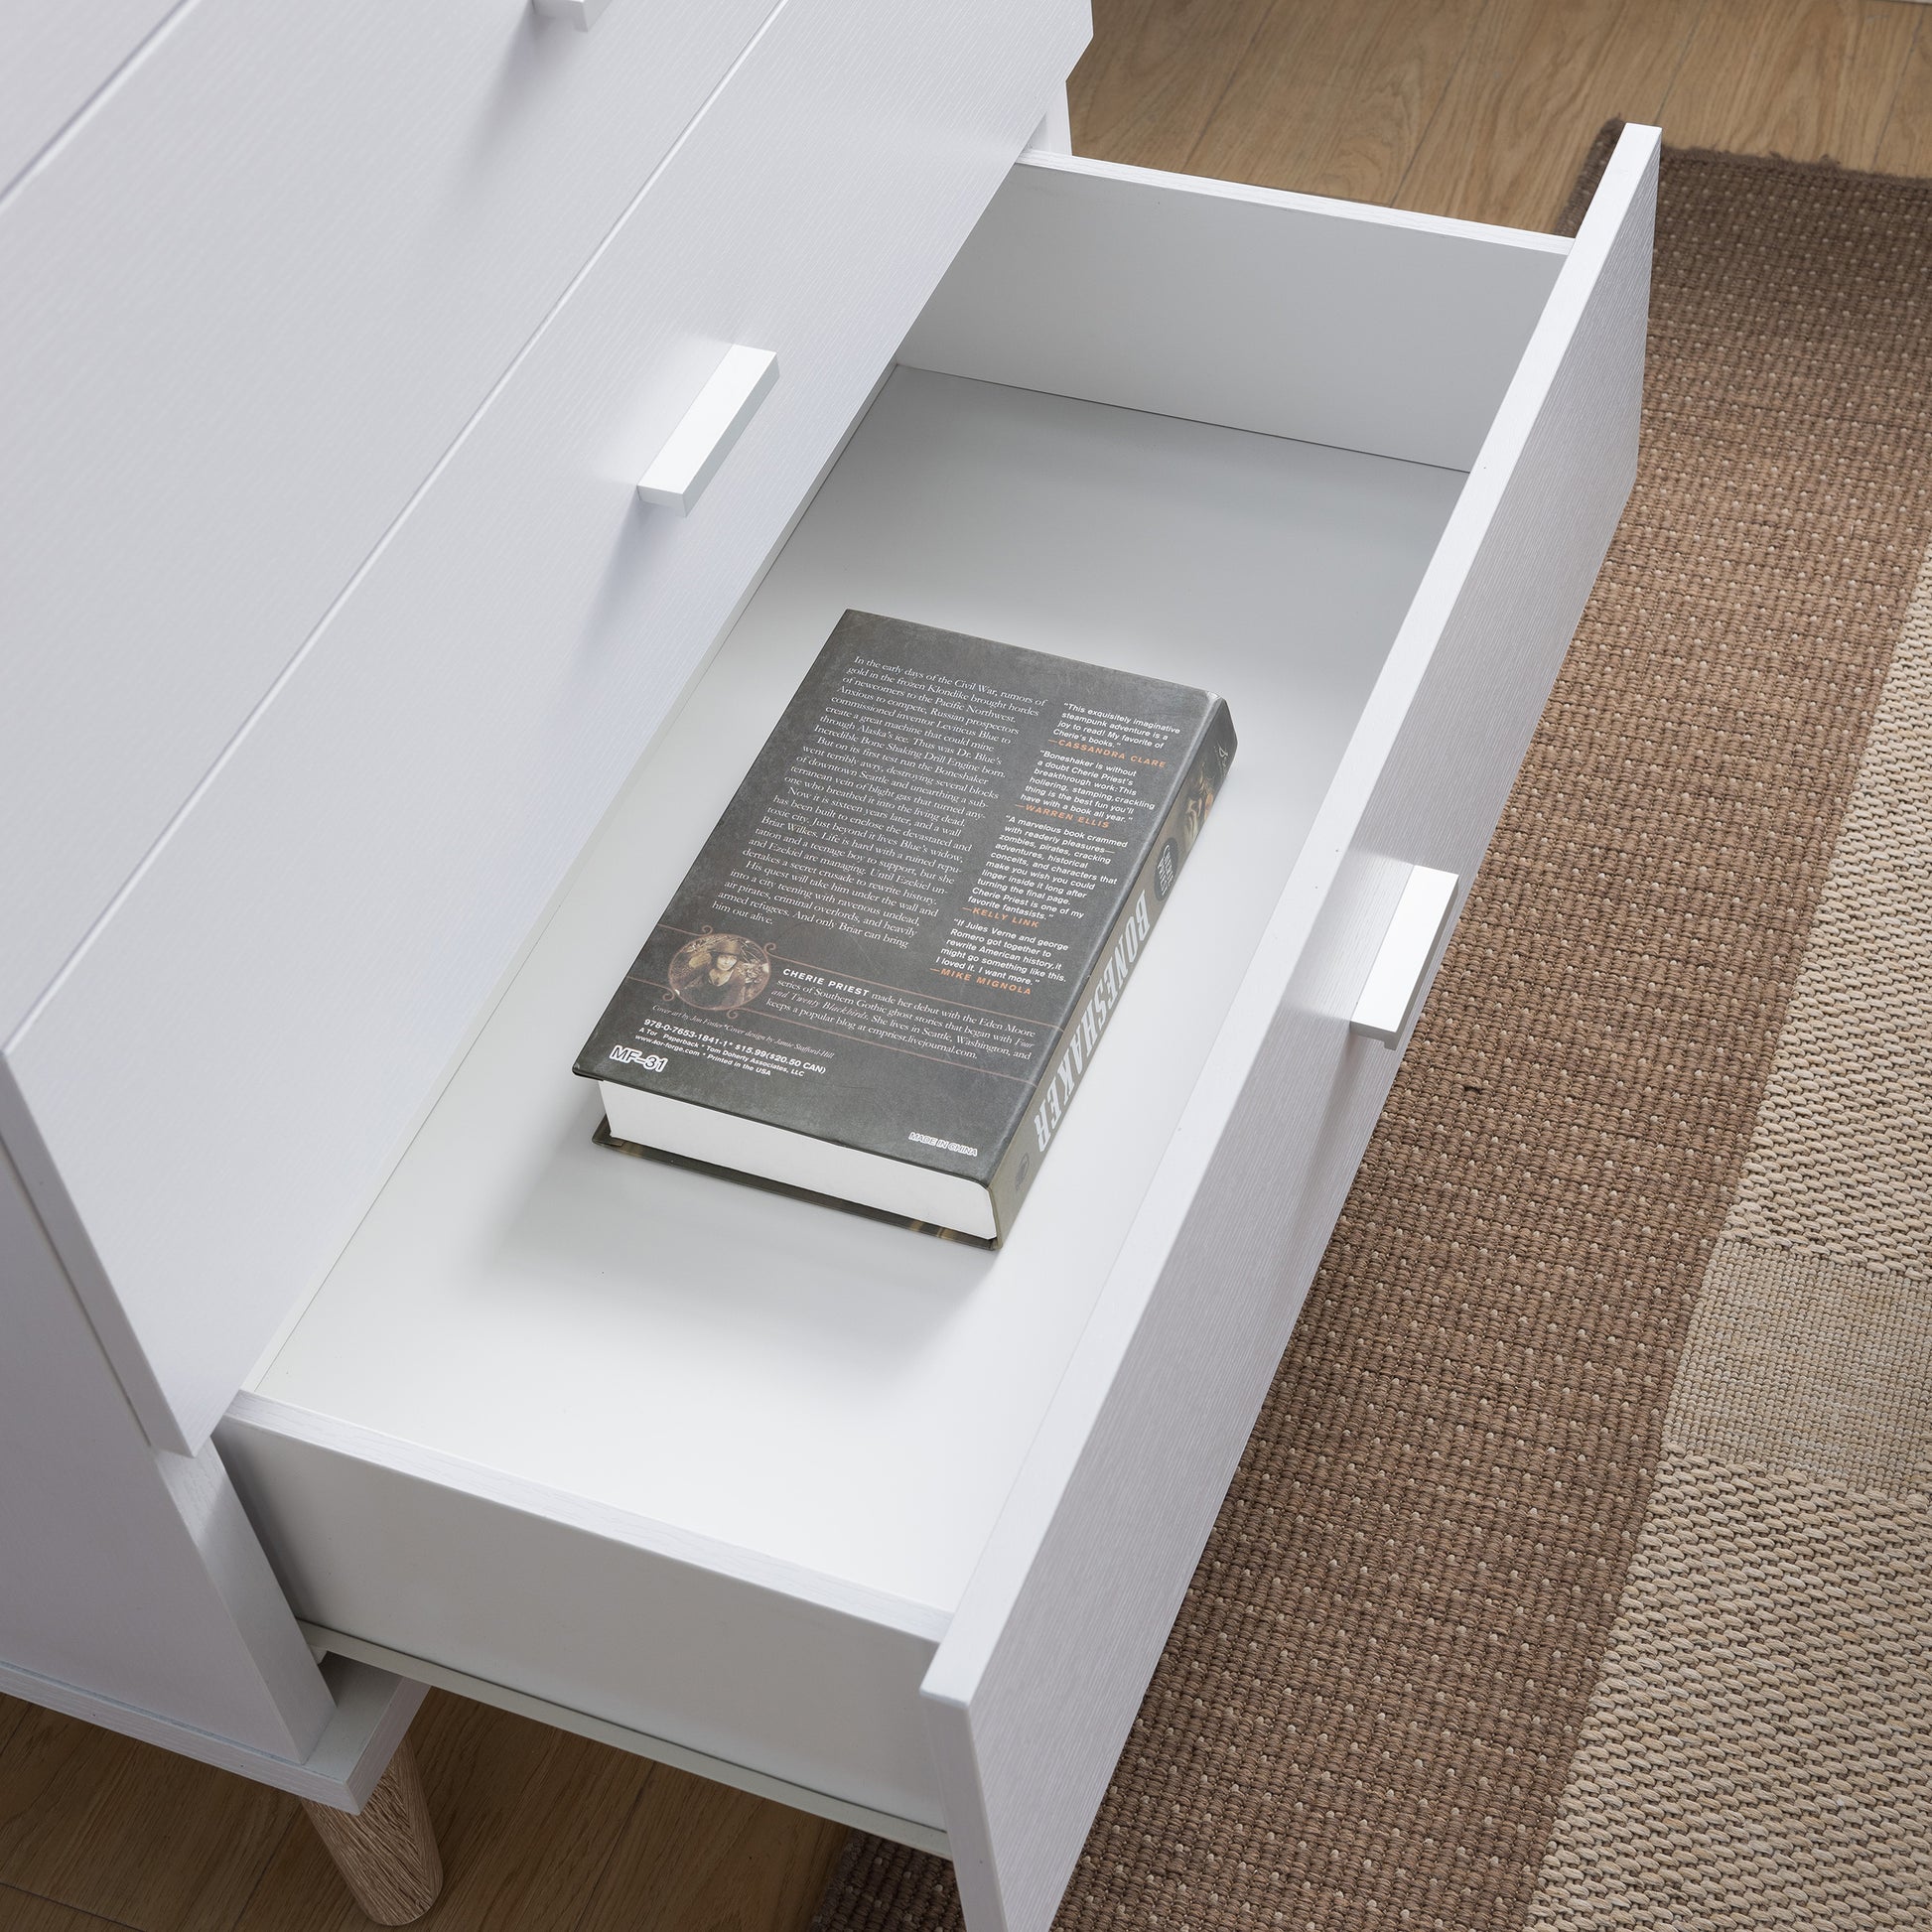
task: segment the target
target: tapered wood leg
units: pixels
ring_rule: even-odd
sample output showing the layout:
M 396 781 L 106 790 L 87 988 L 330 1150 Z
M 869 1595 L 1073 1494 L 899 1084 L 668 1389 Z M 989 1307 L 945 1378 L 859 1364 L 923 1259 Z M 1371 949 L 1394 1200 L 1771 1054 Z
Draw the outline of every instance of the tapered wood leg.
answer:
M 435 1902 L 443 1883 L 443 1873 L 420 1774 L 406 1737 L 360 1812 L 352 1814 L 304 1800 L 304 1808 L 359 1908 L 378 1925 L 403 1925 L 422 1917 Z

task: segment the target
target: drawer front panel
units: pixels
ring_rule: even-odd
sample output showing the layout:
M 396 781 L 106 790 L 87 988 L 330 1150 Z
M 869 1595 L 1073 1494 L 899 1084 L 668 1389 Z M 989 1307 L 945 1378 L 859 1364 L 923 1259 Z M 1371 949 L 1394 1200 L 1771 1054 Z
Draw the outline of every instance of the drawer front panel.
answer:
M 21 915 L 0 923 L 0 1039 L 8 1035 L 194 789 L 759 29 L 773 0 L 615 0 L 590 35 L 541 18 L 527 0 L 344 1 L 324 7 L 251 7 L 239 0 L 190 0 L 0 213 L 1 606 L 8 614 L 11 697 L 37 728 L 0 765 L 0 873 Z M 836 15 L 827 0 L 790 0 L 809 14 Z M 792 138 L 782 110 L 768 132 Z M 69 34 L 69 8 L 47 17 Z
M 924 1686 L 961 1894 L 974 1932 L 1043 1932 L 1051 1920 L 1379 1112 L 1400 1056 L 1347 1028 L 1410 861 L 1473 876 L 1614 528 L 1634 472 L 1655 177 L 1656 131 L 1629 131 L 1551 298 L 1259 955 L 1117 1271 Z
M 940 1825 L 917 1689 L 945 1625 L 939 1612 L 851 1592 L 791 1593 L 776 1567 L 763 1581 L 727 1566 L 732 1553 L 687 1537 L 681 1557 L 637 1540 L 646 1527 L 587 1503 L 418 1451 L 244 1393 L 222 1424 L 217 1442 L 298 1617 L 598 1719 L 930 1830 Z
M 785 8 L 524 357 L 8 1055 L 29 1162 L 138 1411 L 158 1441 L 203 1439 L 293 1304 L 340 1248 L 533 921 L 785 529 L 1085 38 L 1084 11 L 1067 0 L 911 11 L 883 0 L 821 0 Z M 776 351 L 779 378 L 688 518 L 637 502 L 633 484 L 734 342 Z

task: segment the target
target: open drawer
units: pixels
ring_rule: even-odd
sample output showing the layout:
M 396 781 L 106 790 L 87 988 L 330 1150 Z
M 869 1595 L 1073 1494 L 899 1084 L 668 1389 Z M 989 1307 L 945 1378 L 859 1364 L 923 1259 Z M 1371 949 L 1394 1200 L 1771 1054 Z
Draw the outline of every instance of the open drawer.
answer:
M 1630 129 L 1576 242 L 1048 157 L 1023 159 L 981 222 L 755 598 L 649 754 L 350 1246 L 217 1434 L 220 1448 L 314 1640 L 951 1854 L 974 1932 L 1048 1925 L 1400 1058 L 1349 1024 L 1413 865 L 1472 879 L 1614 526 L 1633 474 L 1658 136 Z M 592 1144 L 598 1098 L 569 1072 L 576 1048 L 834 621 L 849 605 L 1214 687 L 1229 698 L 1242 746 L 1223 795 L 1011 1241 L 993 1254 Z

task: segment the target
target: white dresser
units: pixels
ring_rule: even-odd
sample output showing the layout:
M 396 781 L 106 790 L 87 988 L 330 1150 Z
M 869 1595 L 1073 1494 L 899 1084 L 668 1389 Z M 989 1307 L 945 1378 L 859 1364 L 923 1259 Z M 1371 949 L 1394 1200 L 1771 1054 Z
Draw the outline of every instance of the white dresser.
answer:
M 433 1682 L 952 1855 L 973 1932 L 1047 1926 L 1399 1059 L 1442 937 L 1396 916 L 1406 887 L 1446 872 L 1466 892 L 1615 523 L 1633 471 L 1657 137 L 1627 131 L 1576 242 L 1090 163 L 1025 147 L 1088 34 L 1072 0 L 611 0 L 588 30 L 507 0 L 302 9 L 121 3 L 72 28 L 36 17 L 0 69 L 0 460 L 8 734 L 0 774 L 1 1179 L 0 1687 L 353 1810 Z M 1215 815 L 1012 1241 L 989 1254 L 591 1145 L 597 1095 L 569 1072 L 575 1048 L 834 620 L 850 605 L 1210 686 L 1229 697 L 1243 749 Z M 634 488 L 736 345 L 770 353 L 777 373 L 683 514 Z M 1377 964 L 1394 1018 L 1350 1028 Z

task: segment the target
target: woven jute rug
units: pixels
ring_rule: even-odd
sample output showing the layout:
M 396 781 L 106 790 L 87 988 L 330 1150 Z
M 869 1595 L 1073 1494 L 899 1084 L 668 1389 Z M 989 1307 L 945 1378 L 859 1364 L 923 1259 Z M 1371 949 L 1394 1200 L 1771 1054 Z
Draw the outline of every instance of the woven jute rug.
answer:
M 1642 461 L 1635 495 L 1065 1900 L 1066 1932 L 1142 1927 L 1731 1928 L 1932 1926 L 1932 185 L 1709 153 L 1665 152 Z M 939 1932 L 960 1922 L 947 1864 L 857 1838 L 820 1914 L 821 1932 Z

